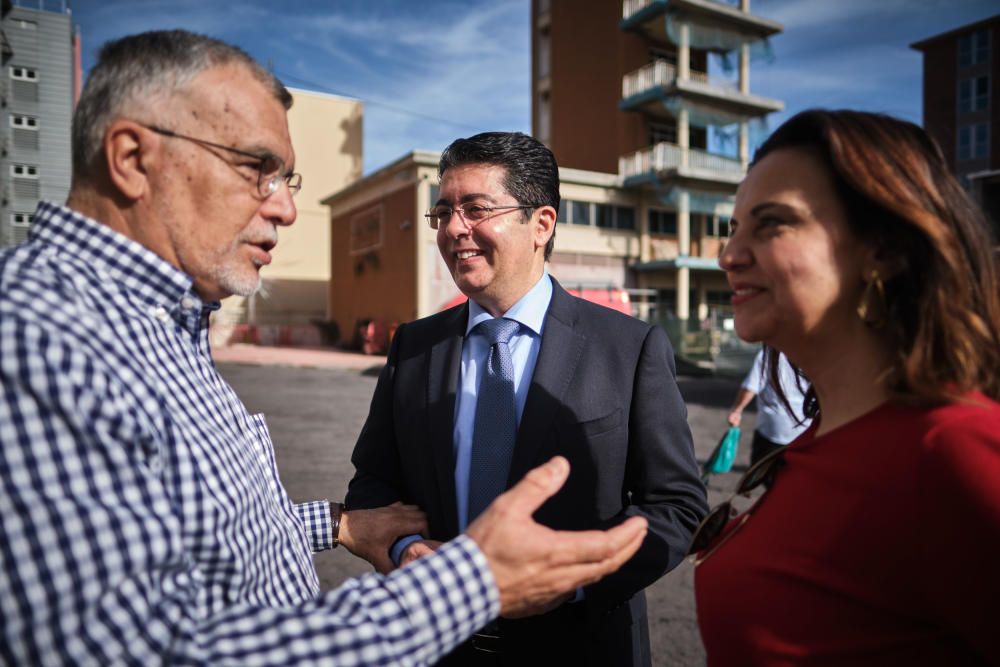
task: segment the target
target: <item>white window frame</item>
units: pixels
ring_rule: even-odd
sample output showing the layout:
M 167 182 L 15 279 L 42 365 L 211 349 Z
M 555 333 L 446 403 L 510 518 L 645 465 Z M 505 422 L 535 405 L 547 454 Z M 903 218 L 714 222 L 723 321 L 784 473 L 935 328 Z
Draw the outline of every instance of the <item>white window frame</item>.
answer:
M 32 83 L 38 83 L 38 74 L 37 70 L 31 68 L 20 66 L 9 66 L 9 75 L 12 80 L 26 81 Z
M 12 128 L 25 130 L 38 131 L 38 121 L 37 117 L 20 114 L 11 114 L 9 123 Z M 34 124 L 29 124 L 30 120 Z
M 19 164 L 10 164 L 10 173 L 13 178 L 28 179 L 33 179 L 37 180 L 39 177 L 38 170 L 35 165 Z
M 30 226 L 33 221 L 33 214 L 27 213 L 11 213 L 9 219 L 11 227 L 18 227 L 25 228 Z

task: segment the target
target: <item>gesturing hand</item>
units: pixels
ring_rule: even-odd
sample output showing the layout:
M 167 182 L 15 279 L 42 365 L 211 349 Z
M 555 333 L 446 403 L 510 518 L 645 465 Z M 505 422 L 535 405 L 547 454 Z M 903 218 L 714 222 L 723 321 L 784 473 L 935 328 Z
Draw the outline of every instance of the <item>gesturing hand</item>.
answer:
M 569 463 L 562 457 L 555 457 L 547 463 L 532 470 L 514 487 L 497 498 L 467 529 L 468 536 L 475 540 L 486 557 L 499 589 L 502 615 L 506 617 L 521 617 L 544 612 L 563 601 L 578 587 L 591 583 L 616 570 L 632 556 L 642 543 L 647 530 L 647 521 L 641 517 L 633 517 L 608 531 L 555 531 L 533 521 L 532 514 L 563 485 L 569 474 Z

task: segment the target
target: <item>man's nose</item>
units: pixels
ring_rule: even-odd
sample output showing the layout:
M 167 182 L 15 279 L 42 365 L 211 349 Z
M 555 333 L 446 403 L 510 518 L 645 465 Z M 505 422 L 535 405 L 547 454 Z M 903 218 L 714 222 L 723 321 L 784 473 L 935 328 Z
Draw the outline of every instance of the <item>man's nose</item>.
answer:
M 452 213 L 447 223 L 444 227 L 445 232 L 449 237 L 456 238 L 470 234 L 473 227 L 466 220 L 459 209 L 453 209 Z
M 276 225 L 287 226 L 293 224 L 297 216 L 297 211 L 291 191 L 286 182 L 282 181 L 278 189 L 261 203 L 261 215 Z

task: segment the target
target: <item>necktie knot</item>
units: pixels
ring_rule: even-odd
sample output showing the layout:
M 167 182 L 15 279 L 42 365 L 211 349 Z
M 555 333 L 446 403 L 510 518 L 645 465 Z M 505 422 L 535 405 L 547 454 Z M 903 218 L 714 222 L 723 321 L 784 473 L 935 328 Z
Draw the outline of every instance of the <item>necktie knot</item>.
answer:
M 519 327 L 519 323 L 514 320 L 503 318 L 494 318 L 480 323 L 474 328 L 479 332 L 486 337 L 490 345 L 492 346 L 498 343 L 507 344 L 512 336 L 516 333 Z

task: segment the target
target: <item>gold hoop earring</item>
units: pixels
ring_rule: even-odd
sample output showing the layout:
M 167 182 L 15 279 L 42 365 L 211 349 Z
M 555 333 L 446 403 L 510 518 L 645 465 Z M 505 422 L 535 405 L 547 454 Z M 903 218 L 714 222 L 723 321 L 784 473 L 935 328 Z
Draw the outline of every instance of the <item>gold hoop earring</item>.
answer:
M 873 328 L 880 328 L 884 326 L 888 310 L 883 282 L 877 270 L 872 269 L 870 276 L 870 280 L 867 282 L 857 309 L 858 316 L 865 324 Z

